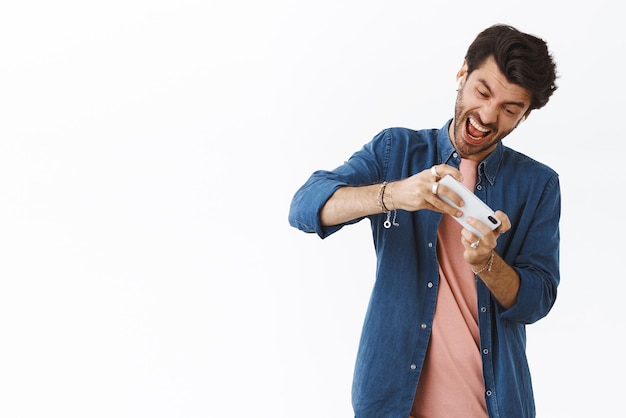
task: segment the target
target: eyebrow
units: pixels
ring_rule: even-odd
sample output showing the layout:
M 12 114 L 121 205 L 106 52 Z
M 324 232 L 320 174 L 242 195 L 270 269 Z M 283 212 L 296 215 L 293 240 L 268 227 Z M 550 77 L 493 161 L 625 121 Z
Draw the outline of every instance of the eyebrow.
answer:
M 527 106 L 527 104 L 523 102 L 519 102 L 511 101 L 512 102 L 508 102 L 504 103 L 507 105 L 511 105 L 519 107 L 523 109 L 523 108 Z M 478 79 L 478 82 L 484 86 L 489 92 L 492 95 L 492 91 L 490 87 L 487 82 L 483 79 Z

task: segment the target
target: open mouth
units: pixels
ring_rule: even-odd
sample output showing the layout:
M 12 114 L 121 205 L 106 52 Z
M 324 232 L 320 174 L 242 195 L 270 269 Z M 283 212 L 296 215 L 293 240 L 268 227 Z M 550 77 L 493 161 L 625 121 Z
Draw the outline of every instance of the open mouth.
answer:
M 476 120 L 469 116 L 466 122 L 466 132 L 468 137 L 475 142 L 480 142 L 492 131 L 479 124 Z

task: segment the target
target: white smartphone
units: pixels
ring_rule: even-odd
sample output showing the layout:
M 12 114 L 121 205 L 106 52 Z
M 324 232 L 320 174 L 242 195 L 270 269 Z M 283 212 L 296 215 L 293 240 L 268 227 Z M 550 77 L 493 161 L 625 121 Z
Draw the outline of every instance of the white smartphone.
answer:
M 495 216 L 494 211 L 465 186 L 449 175 L 446 175 L 439 180 L 439 183 L 444 185 L 451 189 L 461 197 L 464 203 L 464 207 L 458 207 L 443 195 L 438 195 L 442 200 L 463 212 L 462 217 L 452 217 L 465 228 L 469 230 L 481 239 L 482 235 L 478 230 L 466 223 L 466 218 L 470 216 L 479 220 L 493 230 L 498 227 L 501 223 Z

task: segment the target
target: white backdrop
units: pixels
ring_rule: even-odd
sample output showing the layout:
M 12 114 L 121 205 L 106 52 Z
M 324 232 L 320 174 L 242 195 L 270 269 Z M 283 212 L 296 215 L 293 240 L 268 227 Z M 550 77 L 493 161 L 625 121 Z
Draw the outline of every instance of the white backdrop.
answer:
M 558 170 L 562 185 L 562 282 L 557 302 L 550 316 L 528 328 L 528 348 L 539 417 L 610 417 L 622 408 L 620 380 L 626 370 L 623 353 L 623 225 L 620 205 L 610 201 L 621 194 L 623 126 L 623 57 L 626 37 L 617 3 L 604 0 L 554 5 L 545 1 L 510 2 L 322 1 L 311 3 L 285 0 L 212 2 L 187 0 L 23 1 L 0 5 L 0 417 L 350 417 L 350 383 L 359 334 L 374 275 L 374 256 L 367 222 L 354 225 L 323 241 L 289 227 L 287 215 L 292 194 L 316 168 L 333 169 L 385 127 L 438 128 L 452 116 L 456 74 L 468 45 L 479 31 L 496 22 L 507 23 L 547 39 L 560 69 L 559 89 L 549 104 L 534 114 L 504 142 Z

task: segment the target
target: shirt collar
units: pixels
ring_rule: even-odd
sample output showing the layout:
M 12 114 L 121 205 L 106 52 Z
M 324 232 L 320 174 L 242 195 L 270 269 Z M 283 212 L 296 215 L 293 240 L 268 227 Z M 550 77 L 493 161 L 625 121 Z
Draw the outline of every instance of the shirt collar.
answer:
M 450 124 L 453 119 L 449 119 L 439 131 L 437 137 L 438 159 L 437 164 L 450 164 L 458 167 L 460 163 L 460 157 L 453 145 L 448 133 Z M 500 141 L 494 151 L 487 156 L 484 160 L 479 163 L 479 174 L 483 174 L 492 186 L 495 182 L 497 173 L 502 162 L 504 151 L 504 145 Z

